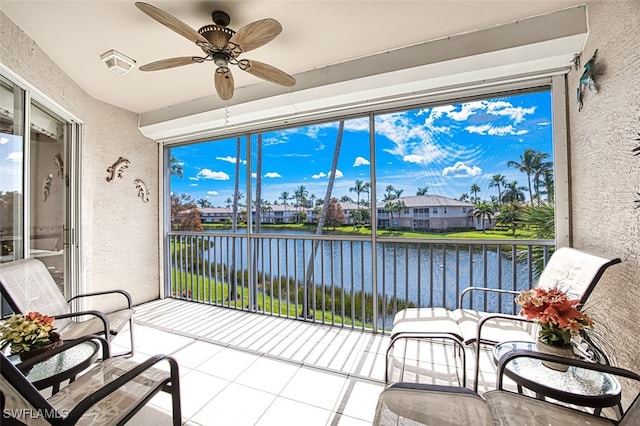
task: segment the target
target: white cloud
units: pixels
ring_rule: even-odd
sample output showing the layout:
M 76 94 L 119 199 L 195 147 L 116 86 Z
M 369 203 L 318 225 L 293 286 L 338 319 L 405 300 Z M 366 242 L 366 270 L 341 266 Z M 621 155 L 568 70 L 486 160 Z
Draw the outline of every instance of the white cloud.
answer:
M 360 156 L 357 156 L 355 160 L 353 166 L 354 167 L 356 167 L 366 165 L 370 165 L 370 162 L 366 159 Z
M 490 124 L 486 124 L 478 126 L 474 125 L 465 127 L 465 129 L 470 133 L 476 133 L 482 135 L 498 136 L 515 135 L 520 135 L 528 133 L 528 130 L 515 130 L 514 126 L 510 125 L 504 126 L 494 126 Z
M 236 157 L 227 156 L 225 157 L 216 157 L 217 160 L 228 162 L 234 164 L 236 164 Z M 244 165 L 246 165 L 246 160 L 240 160 L 240 163 Z
M 251 173 L 251 177 L 254 179 L 258 178 L 257 177 L 257 173 Z
M 288 138 L 284 135 L 283 134 L 280 138 L 275 137 L 263 138 L 263 145 L 264 147 L 281 144 L 285 144 L 288 142 Z
M 196 187 L 199 185 L 196 183 L 191 183 L 193 184 L 189 184 L 189 187 Z
M 8 143 L 9 141 L 9 139 L 5 137 L 0 137 L 0 144 L 2 144 L 3 145 Z
M 14 151 L 16 152 L 12 152 L 7 155 L 6 159 L 13 162 L 21 162 L 23 158 L 23 153 L 20 151 Z
M 463 177 L 467 177 L 476 176 L 482 173 L 482 170 L 477 166 L 468 166 L 463 162 L 456 162 L 453 166 L 445 167 L 442 172 L 442 176 Z
M 467 120 L 470 116 L 475 114 L 478 110 L 482 110 L 486 109 L 487 101 L 473 101 L 475 102 L 463 103 L 460 110 L 460 111 L 451 110 L 447 112 L 447 116 L 452 119 L 456 121 L 463 121 Z
M 189 181 L 190 180 L 196 181 L 200 179 L 197 177 L 188 177 Z
M 321 178 L 328 177 L 331 175 L 331 171 L 327 172 L 328 173 L 321 172 L 317 174 L 312 175 L 313 180 L 314 179 L 318 179 Z M 336 176 L 335 174 L 336 179 L 344 177 L 344 175 L 338 168 L 336 171 Z
M 551 122 L 547 121 L 542 121 L 544 122 L 538 122 L 537 125 L 540 126 L 546 126 L 551 125 Z
M 264 174 L 265 179 L 266 178 L 280 178 L 283 176 L 276 172 L 268 172 Z
M 226 173 L 221 171 L 213 171 L 209 169 L 203 169 L 197 174 L 196 178 L 199 179 L 223 180 L 229 180 L 230 176 Z
M 219 192 L 215 191 L 207 191 L 207 195 L 219 195 Z

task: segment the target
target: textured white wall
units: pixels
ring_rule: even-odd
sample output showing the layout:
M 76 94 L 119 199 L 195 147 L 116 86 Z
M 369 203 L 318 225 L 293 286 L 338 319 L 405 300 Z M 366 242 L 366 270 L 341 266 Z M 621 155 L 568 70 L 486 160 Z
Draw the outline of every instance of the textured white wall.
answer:
M 57 67 L 25 33 L 0 11 L 0 62 L 85 123 L 82 148 L 82 198 L 81 210 L 83 281 L 85 292 L 116 288 L 124 288 L 132 294 L 135 303 L 156 299 L 159 295 L 158 204 L 158 149 L 156 143 L 142 136 L 138 129 L 137 115 L 97 100 L 88 95 Z M 132 162 L 121 179 L 111 183 L 106 182 L 107 169 L 121 155 Z M 134 182 L 137 177 L 146 182 L 151 192 L 150 202 L 144 203 L 138 198 Z
M 574 96 L 582 70 L 572 71 L 568 76 L 571 177 L 571 186 L 573 245 L 597 254 L 620 257 L 624 263 L 611 268 L 596 288 L 588 303 L 597 314 L 596 332 L 606 336 L 610 354 L 616 363 L 640 373 L 640 322 L 636 317 L 640 303 L 640 209 L 634 209 L 633 201 L 640 198 L 640 156 L 634 156 L 631 150 L 640 144 L 636 139 L 640 130 L 640 1 L 592 1 L 588 3 L 589 34 L 582 58 L 584 64 L 598 48 L 598 63 L 603 74 L 597 78 L 600 88 L 599 93 L 589 92 L 585 95 L 583 111 L 578 112 Z

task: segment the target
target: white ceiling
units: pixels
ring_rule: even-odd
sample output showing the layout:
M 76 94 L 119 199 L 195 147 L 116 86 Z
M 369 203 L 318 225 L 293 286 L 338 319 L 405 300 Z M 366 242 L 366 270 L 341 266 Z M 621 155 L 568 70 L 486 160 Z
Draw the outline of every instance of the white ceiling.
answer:
M 148 1 L 196 29 L 211 23 L 211 11 L 223 10 L 231 16 L 230 27 L 236 30 L 253 21 L 267 17 L 275 18 L 283 25 L 283 32 L 270 43 L 242 56 L 271 64 L 293 75 L 363 57 L 455 34 L 483 29 L 582 3 L 578 0 L 468 0 L 360 1 L 352 0 L 170 1 Z M 81 0 L 70 1 L 0 0 L 0 9 L 32 38 L 60 68 L 93 97 L 134 112 L 144 113 L 214 95 L 212 63 L 195 64 L 173 69 L 145 73 L 135 69 L 123 76 L 108 71 L 99 56 L 112 48 L 136 60 L 139 65 L 170 57 L 196 55 L 202 53 L 198 47 L 144 14 L 129 0 Z M 234 68 L 235 88 L 254 85 L 263 81 Z

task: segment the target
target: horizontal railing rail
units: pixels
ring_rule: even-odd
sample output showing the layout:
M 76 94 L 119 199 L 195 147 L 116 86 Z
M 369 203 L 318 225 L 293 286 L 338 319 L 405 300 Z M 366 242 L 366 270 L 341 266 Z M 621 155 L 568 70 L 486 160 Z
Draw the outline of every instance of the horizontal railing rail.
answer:
M 543 268 L 554 247 L 554 242 L 545 240 L 511 240 L 382 238 L 360 237 L 301 234 L 254 234 L 221 232 L 169 232 L 167 238 L 167 267 L 166 294 L 181 299 L 332 325 L 378 331 L 391 329 L 394 314 L 405 307 L 437 307 L 456 308 L 461 292 L 471 286 L 512 290 L 531 288 L 539 271 Z M 492 296 L 481 294 L 465 300 L 465 307 L 491 312 L 518 313 L 513 298 L 502 295 Z

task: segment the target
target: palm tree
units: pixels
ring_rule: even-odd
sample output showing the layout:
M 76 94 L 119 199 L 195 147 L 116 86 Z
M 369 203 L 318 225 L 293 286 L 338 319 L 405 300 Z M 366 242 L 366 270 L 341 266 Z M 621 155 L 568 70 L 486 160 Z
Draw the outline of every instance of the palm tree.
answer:
M 285 221 L 287 218 L 287 202 L 291 199 L 290 194 L 288 191 L 282 191 L 280 195 L 279 200 L 282 200 L 282 205 L 283 203 L 285 210 L 284 217 Z
M 183 178 L 183 172 L 184 174 L 183 165 L 175 156 L 170 156 L 170 174 L 173 175 Z
M 296 217 L 296 223 L 299 223 L 300 216 L 300 210 L 306 206 L 307 198 L 309 194 L 304 185 L 300 185 L 294 192 L 294 198 L 299 209 L 299 211 Z
M 520 162 L 514 161 L 508 161 L 507 165 L 514 168 L 527 175 L 528 183 L 528 190 L 532 207 L 533 205 L 533 194 L 531 177 L 544 158 L 548 157 L 548 155 L 540 152 L 532 148 L 527 148 L 520 156 Z
M 481 191 L 481 188 L 476 184 L 472 184 L 471 189 L 470 187 L 470 192 L 474 194 L 473 199 L 473 203 L 476 204 L 478 203 L 479 199 L 477 194 Z
M 339 124 L 331 170 L 322 208 L 318 220 L 316 231 L 316 235 L 321 235 L 324 225 L 328 208 L 328 204 L 331 199 L 338 162 L 344 129 L 344 120 L 340 120 Z M 308 292 L 304 300 L 302 316 L 308 319 L 311 315 L 311 302 L 310 298 L 313 287 L 312 279 L 314 271 L 314 261 L 319 245 L 319 240 L 314 240 L 312 244 L 312 250 L 307 265 L 307 271 L 305 279 L 305 288 Z
M 460 195 L 459 200 L 460 201 L 464 202 L 468 202 L 469 201 L 469 197 L 468 193 L 464 193 Z
M 542 179 L 547 174 L 552 173 L 553 163 L 542 161 L 550 156 L 545 153 L 540 153 L 536 160 L 537 160 L 533 172 L 533 178 L 535 194 L 537 201 L 537 205 L 540 206 L 540 186 L 544 186 Z
M 385 194 L 382 200 L 385 204 L 385 210 L 389 211 L 391 219 L 391 224 L 393 224 L 393 216 L 394 212 L 398 212 L 405 207 L 405 202 L 399 199 L 403 191 L 404 190 L 394 188 L 393 185 L 387 185 L 385 189 Z
M 229 197 L 225 200 L 226 206 L 227 209 L 231 208 L 231 207 L 233 203 L 233 198 Z
M 527 190 L 527 188 L 523 186 L 518 186 L 518 181 L 514 181 L 505 185 L 505 190 L 502 195 L 502 203 L 517 202 L 522 202 L 526 199 L 523 191 Z
M 488 184 L 489 188 L 496 187 L 498 192 L 498 198 L 499 202 L 502 198 L 501 187 L 502 184 L 504 186 L 506 182 L 505 177 L 504 175 L 500 174 L 494 174 L 491 179 L 490 183 Z
M 357 199 L 356 201 L 358 213 L 360 210 L 360 194 L 367 191 L 366 187 L 366 183 L 360 180 L 356 180 L 354 183 L 354 187 L 350 188 L 349 189 L 350 192 L 356 192 Z M 361 217 L 361 215 L 360 215 L 356 217 Z
M 202 208 L 204 208 L 211 207 L 211 203 L 206 199 L 202 198 L 196 201 L 197 206 L 198 205 Z
M 426 187 L 419 187 L 416 193 L 417 196 L 423 196 L 428 195 L 428 186 L 424 186 Z
M 547 200 L 549 203 L 553 203 L 555 196 L 555 189 L 554 191 L 555 186 L 553 172 L 550 168 L 543 174 L 542 179 L 542 183 L 546 189 Z
M 475 207 L 473 213 L 476 218 L 480 219 L 482 227 L 482 232 L 485 233 L 485 219 L 489 220 L 489 224 L 491 224 L 491 220 L 494 213 L 493 208 L 490 203 L 483 202 L 479 202 Z

